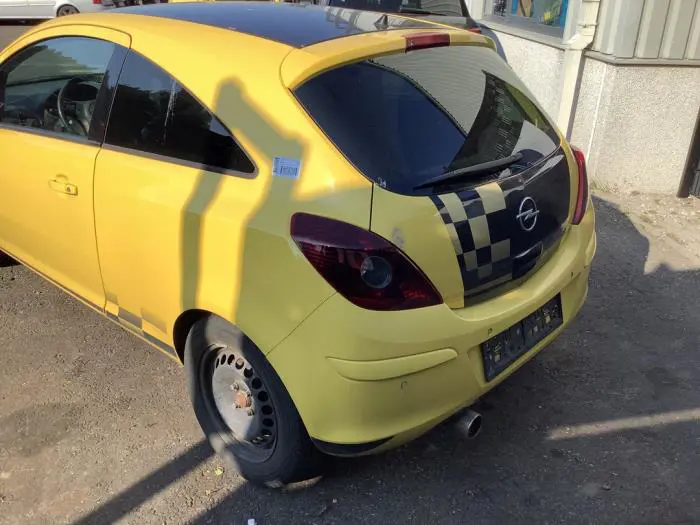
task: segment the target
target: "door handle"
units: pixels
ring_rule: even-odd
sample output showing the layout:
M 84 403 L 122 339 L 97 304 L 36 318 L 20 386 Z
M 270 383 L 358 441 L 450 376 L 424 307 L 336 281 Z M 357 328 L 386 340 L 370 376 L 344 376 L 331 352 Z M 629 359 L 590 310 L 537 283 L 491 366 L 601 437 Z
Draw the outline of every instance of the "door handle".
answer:
M 49 183 L 50 188 L 54 191 L 68 195 L 77 196 L 78 192 L 77 186 L 71 184 L 64 180 L 58 179 L 51 179 Z

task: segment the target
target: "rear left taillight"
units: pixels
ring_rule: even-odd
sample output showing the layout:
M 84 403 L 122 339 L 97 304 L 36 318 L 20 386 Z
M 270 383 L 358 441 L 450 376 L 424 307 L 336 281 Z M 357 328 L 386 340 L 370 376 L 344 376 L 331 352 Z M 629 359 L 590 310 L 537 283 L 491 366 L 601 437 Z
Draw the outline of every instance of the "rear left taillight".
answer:
M 442 304 L 442 298 L 423 272 L 402 252 L 387 240 L 371 232 L 344 222 L 305 213 L 297 213 L 291 219 L 291 235 L 309 262 L 333 288 L 355 305 L 372 310 L 405 310 Z
M 100 5 L 102 4 L 102 0 L 92 0 L 92 3 L 95 5 Z
M 578 190 L 576 204 L 572 220 L 572 224 L 577 225 L 582 221 L 586 211 L 589 195 L 588 181 L 585 156 L 582 150 L 574 146 L 571 146 L 572 151 L 577 164 L 578 172 Z

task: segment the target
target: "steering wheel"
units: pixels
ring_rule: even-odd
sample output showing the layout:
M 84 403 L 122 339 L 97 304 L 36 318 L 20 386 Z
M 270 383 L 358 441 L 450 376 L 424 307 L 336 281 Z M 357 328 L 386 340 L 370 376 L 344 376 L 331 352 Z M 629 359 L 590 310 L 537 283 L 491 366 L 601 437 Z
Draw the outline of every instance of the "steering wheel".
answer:
M 65 128 L 83 136 L 87 136 L 99 88 L 84 77 L 74 77 L 67 82 L 59 91 L 56 103 L 58 115 L 61 122 Z M 90 90 L 94 91 L 94 96 L 87 96 L 83 93 L 79 99 L 74 99 L 70 98 L 70 91 L 75 89 L 79 86 L 85 86 Z

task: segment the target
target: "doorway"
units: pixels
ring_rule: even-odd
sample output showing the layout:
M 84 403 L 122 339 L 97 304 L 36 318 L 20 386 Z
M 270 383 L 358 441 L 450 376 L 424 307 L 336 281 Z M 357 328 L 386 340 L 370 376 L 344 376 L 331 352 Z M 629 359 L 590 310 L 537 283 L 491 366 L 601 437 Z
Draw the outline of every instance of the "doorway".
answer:
M 700 198 L 700 111 L 699 111 L 694 132 L 682 180 L 678 193 L 678 197 L 687 197 L 691 195 Z

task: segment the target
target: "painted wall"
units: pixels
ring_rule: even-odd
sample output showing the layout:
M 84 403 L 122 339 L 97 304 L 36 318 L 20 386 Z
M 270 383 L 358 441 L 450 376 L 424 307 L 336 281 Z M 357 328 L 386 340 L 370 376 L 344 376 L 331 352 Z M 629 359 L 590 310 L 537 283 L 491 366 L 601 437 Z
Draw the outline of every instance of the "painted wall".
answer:
M 613 65 L 586 56 L 577 101 L 571 140 L 586 152 L 591 179 L 603 186 L 620 192 L 641 191 L 674 194 L 678 188 L 692 137 L 700 101 L 700 68 L 689 67 Z

